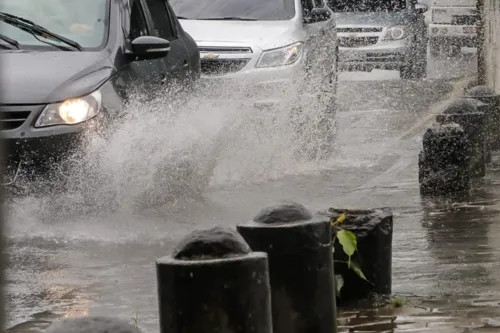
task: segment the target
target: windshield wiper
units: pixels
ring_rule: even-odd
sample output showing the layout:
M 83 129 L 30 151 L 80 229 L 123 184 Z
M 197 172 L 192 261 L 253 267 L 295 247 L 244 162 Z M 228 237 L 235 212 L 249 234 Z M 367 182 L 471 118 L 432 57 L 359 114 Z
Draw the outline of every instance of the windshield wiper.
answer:
M 16 27 L 27 32 L 36 36 L 52 39 L 66 44 L 80 51 L 84 50 L 77 42 L 52 32 L 45 28 L 29 20 L 8 13 L 0 12 L 0 20 L 8 24 Z M 60 46 L 49 43 L 50 44 L 57 47 L 62 47 Z
M 198 20 L 228 20 L 245 21 L 257 21 L 257 19 L 248 18 L 234 17 L 215 17 L 213 18 L 198 18 Z
M 16 40 L 6 36 L 2 34 L 0 34 L 0 40 L 1 40 L 18 49 L 20 49 L 20 45 L 18 41 Z

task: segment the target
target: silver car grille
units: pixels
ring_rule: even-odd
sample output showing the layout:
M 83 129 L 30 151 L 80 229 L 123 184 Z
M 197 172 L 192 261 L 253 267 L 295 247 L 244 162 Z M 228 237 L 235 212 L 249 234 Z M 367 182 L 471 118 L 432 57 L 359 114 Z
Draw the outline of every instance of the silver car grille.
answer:
M 377 43 L 380 37 L 376 36 L 369 36 L 367 37 L 340 37 L 338 38 L 338 42 L 340 47 L 347 47 L 352 48 L 363 47 L 373 45 Z
M 22 126 L 28 118 L 32 111 L 30 106 L 0 106 L 0 130 L 11 130 L 16 129 Z
M 225 54 L 229 54 L 227 53 L 234 54 L 247 53 L 251 53 L 253 52 L 251 48 L 249 47 L 210 47 L 202 46 L 204 47 L 199 47 L 200 54 L 201 53 L 208 53 Z
M 451 24 L 454 25 L 475 25 L 478 20 L 478 16 L 476 15 L 453 15 L 452 18 Z
M 336 29 L 338 33 L 361 33 L 378 32 L 382 32 L 383 28 L 338 28 Z
M 237 72 L 244 68 L 251 59 L 251 55 L 254 51 L 249 47 L 230 46 L 226 47 L 216 46 L 200 46 L 199 48 L 201 59 L 201 71 L 203 75 L 214 76 L 228 74 Z
M 201 59 L 201 71 L 203 75 L 207 75 L 211 76 L 222 75 L 226 74 L 235 73 L 243 69 L 250 60 L 251 59 Z

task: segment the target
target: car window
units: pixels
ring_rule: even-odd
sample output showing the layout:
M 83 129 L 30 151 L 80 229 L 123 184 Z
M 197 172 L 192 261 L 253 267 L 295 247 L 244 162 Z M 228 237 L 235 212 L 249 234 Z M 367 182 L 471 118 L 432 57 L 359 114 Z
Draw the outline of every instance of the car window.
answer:
M 109 24 L 110 0 L 0 0 L 0 12 L 15 15 L 33 22 L 47 29 L 52 32 L 77 42 L 84 48 L 94 49 L 103 47 L 108 38 Z M 39 40 L 41 38 L 52 43 L 59 43 L 56 41 L 47 39 L 39 36 L 35 36 L 19 28 L 0 21 L 0 29 L 3 35 L 16 40 L 23 46 L 47 47 L 47 44 Z
M 291 20 L 295 15 L 295 0 L 169 0 L 170 3 L 177 17 L 190 20 L 201 20 L 205 19 L 214 20 L 229 18 L 238 18 L 250 20 L 275 21 L 278 20 Z
M 169 13 L 166 6 L 164 0 L 146 0 L 153 22 L 156 36 L 169 40 L 175 39 L 175 35 L 172 26 Z
M 132 5 L 131 11 L 130 30 L 129 39 L 132 40 L 138 37 L 148 35 L 147 23 L 145 17 L 140 1 L 135 0 Z

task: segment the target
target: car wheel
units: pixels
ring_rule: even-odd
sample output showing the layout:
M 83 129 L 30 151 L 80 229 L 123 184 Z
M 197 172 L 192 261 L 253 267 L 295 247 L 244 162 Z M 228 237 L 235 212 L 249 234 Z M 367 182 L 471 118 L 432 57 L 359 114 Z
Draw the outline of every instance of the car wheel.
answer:
M 430 53 L 432 57 L 436 58 L 440 56 L 441 54 L 441 49 L 439 44 L 437 40 L 433 39 L 432 38 L 429 44 L 430 52 Z
M 413 78 L 416 79 L 422 79 L 426 77 L 427 73 L 427 66 L 428 64 L 427 53 L 425 49 L 420 52 L 420 53 L 415 60 L 415 62 L 413 70 Z
M 408 65 L 404 65 L 400 67 L 400 78 L 404 80 L 412 79 L 412 67 L 414 67 L 410 64 Z
M 407 65 L 401 66 L 400 71 L 400 79 L 421 79 L 426 77 L 427 71 L 427 62 L 428 64 L 426 48 L 422 47 L 418 53 L 414 55 Z
M 447 42 L 449 43 L 444 43 L 442 46 L 443 53 L 448 57 L 456 57 L 460 54 L 461 50 L 461 46 L 452 42 Z

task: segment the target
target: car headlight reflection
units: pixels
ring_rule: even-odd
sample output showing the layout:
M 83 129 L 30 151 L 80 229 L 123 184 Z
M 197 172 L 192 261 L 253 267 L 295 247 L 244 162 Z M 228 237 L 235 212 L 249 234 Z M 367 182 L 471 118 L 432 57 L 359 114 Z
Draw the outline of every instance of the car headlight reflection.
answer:
M 299 59 L 302 53 L 303 49 L 303 43 L 299 42 L 281 48 L 264 51 L 261 56 L 257 64 L 257 67 L 264 68 L 271 67 L 275 67 L 293 64 Z
M 406 38 L 408 35 L 407 31 L 406 31 L 405 27 L 401 26 L 395 26 L 388 28 L 382 40 L 398 40 Z
M 96 116 L 100 112 L 102 104 L 102 96 L 100 91 L 96 91 L 91 94 L 83 97 L 75 98 L 66 100 L 60 103 L 50 104 L 46 107 L 39 117 L 34 127 L 43 127 L 55 125 L 71 125 L 84 122 Z

